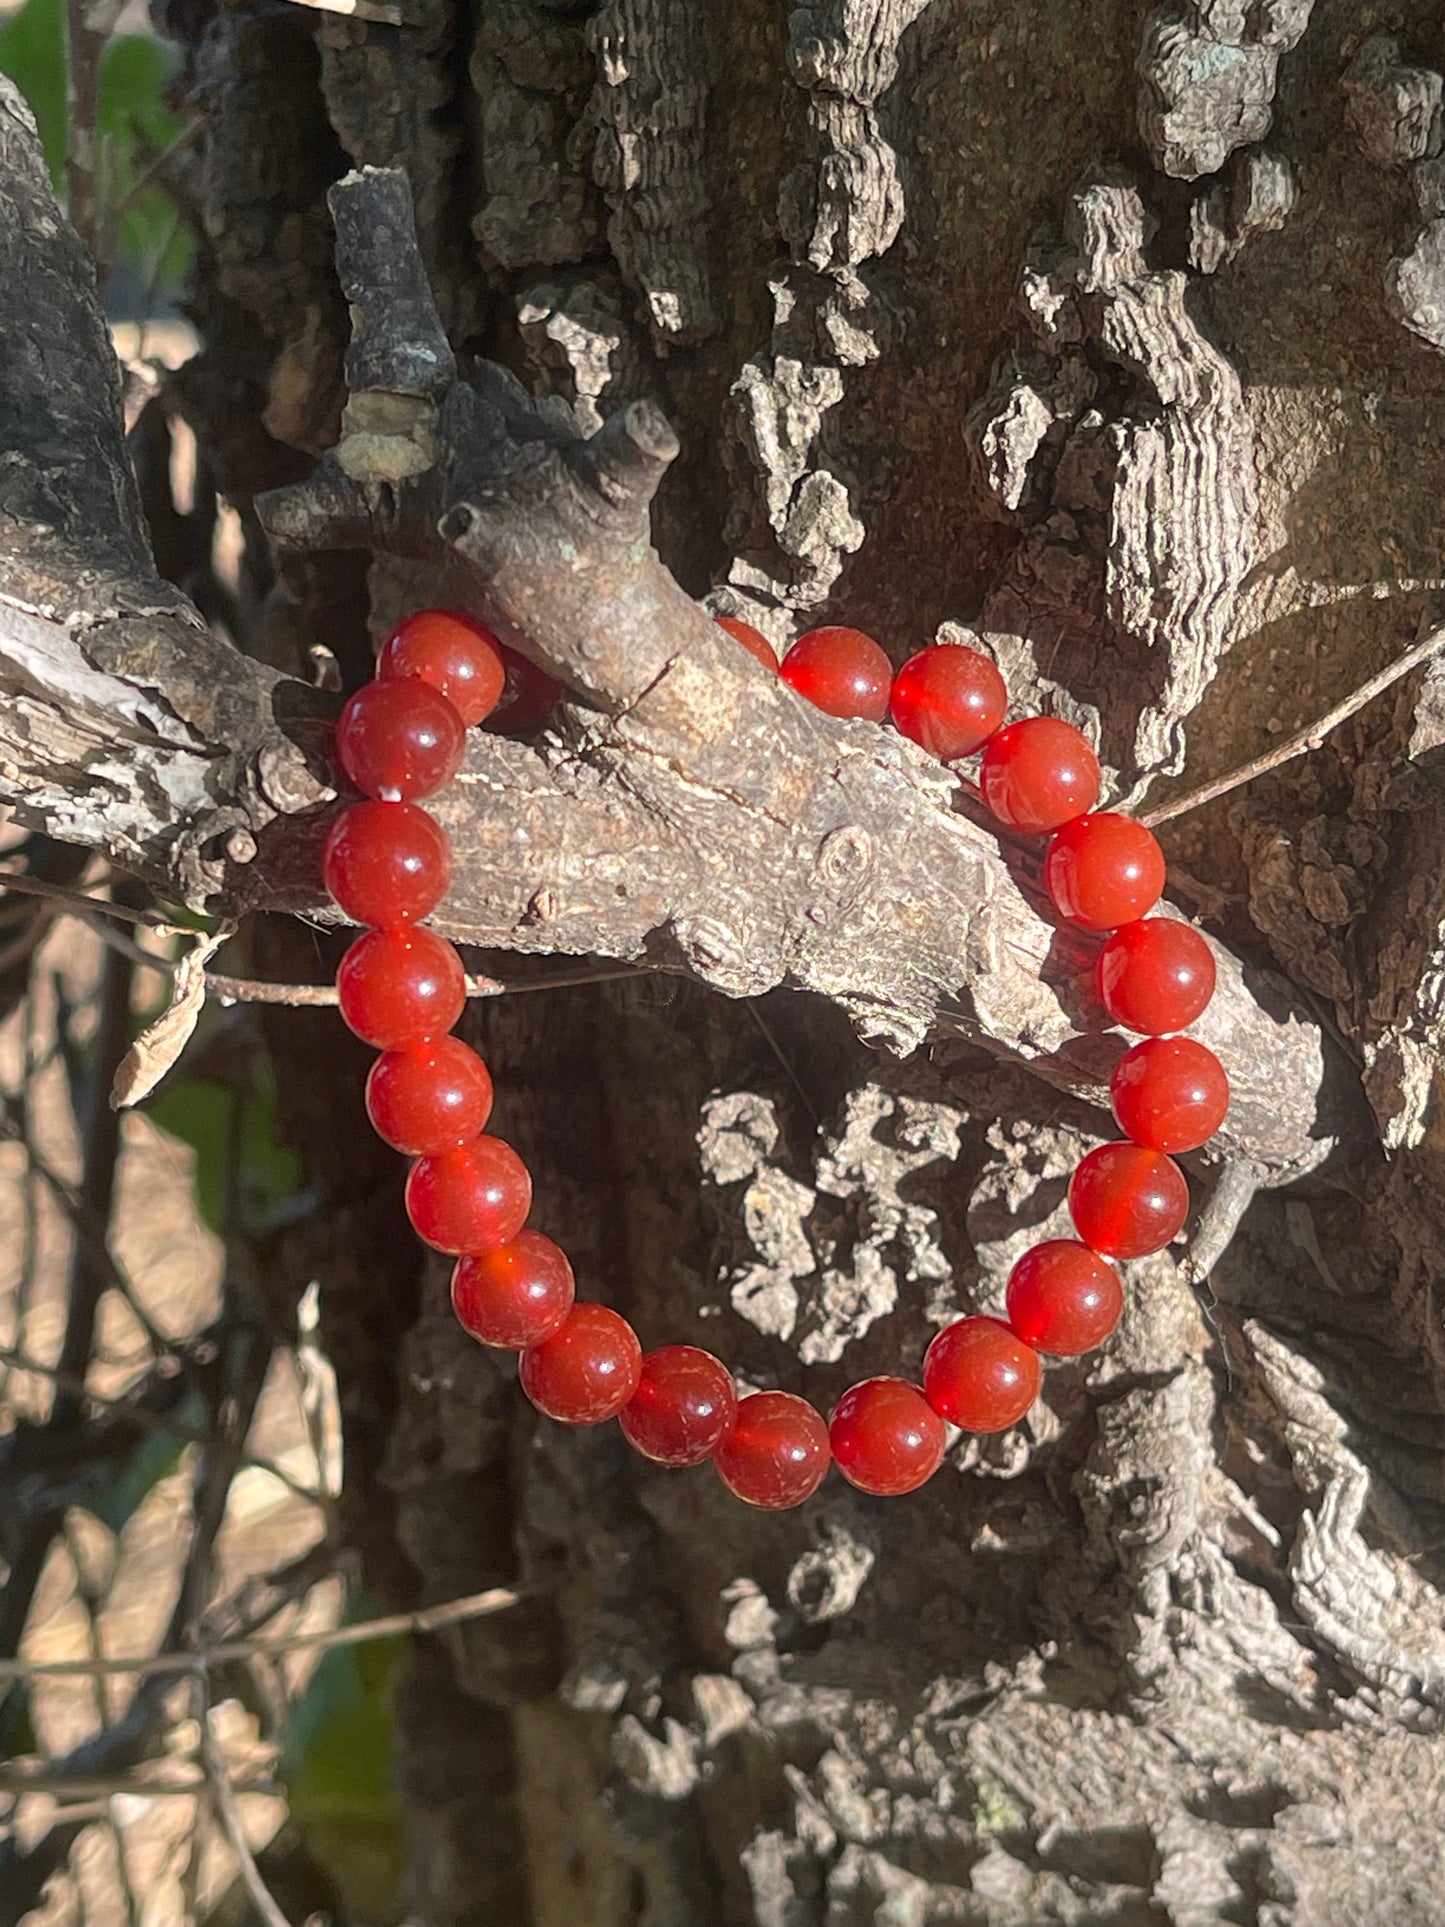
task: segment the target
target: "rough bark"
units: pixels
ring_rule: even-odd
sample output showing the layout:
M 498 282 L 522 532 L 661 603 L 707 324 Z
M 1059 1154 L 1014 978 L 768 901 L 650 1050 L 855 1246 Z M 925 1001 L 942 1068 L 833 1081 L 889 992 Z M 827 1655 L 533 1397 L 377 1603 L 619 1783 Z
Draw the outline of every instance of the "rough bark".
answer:
M 271 637 L 325 623 L 366 564 L 376 629 L 405 602 L 471 595 L 585 696 L 536 744 L 477 743 L 447 821 L 464 857 L 452 928 L 490 946 L 630 954 L 699 980 L 520 999 L 473 1018 L 502 1092 L 497 1122 L 533 1162 L 544 1223 L 650 1343 L 695 1339 L 746 1376 L 829 1399 L 869 1371 L 914 1369 L 931 1329 L 962 1307 L 994 1309 L 1017 1251 L 1059 1224 L 1066 1171 L 1103 1121 L 1009 1059 L 1088 1091 L 1077 968 L 1030 906 L 1028 876 L 906 746 L 801 713 L 695 618 L 676 583 L 785 637 L 823 612 L 875 627 L 905 653 L 945 621 L 988 638 L 1023 708 L 1043 699 L 1094 728 L 1126 797 L 1187 764 L 1191 782 L 1258 753 L 1439 619 L 1438 421 L 1445 371 L 1429 343 L 1433 29 L 1422 6 L 1402 10 L 1399 55 L 1368 51 L 1346 5 L 1125 7 L 896 5 L 681 17 L 673 6 L 482 8 L 464 82 L 446 7 L 407 30 L 327 20 L 292 105 L 327 115 L 351 162 L 410 171 L 429 276 L 454 351 L 475 345 L 555 398 L 530 410 L 506 381 L 352 380 L 396 405 L 342 418 L 338 301 L 313 258 L 287 281 L 244 272 L 240 240 L 217 250 L 252 395 L 225 431 L 246 491 L 296 483 L 317 434 L 262 438 L 261 399 L 304 364 L 294 421 L 336 423 L 337 457 L 267 511 L 291 542 Z M 294 1013 L 278 1060 L 296 1129 L 343 1208 L 323 1268 L 353 1436 L 352 1505 L 390 1590 L 441 1597 L 521 1573 L 553 1583 L 546 1610 L 449 1636 L 420 1657 L 402 1704 L 419 1914 L 434 1921 L 814 1923 L 1429 1922 L 1438 1910 L 1441 1529 L 1440 1146 L 1433 1104 L 1442 974 L 1437 677 L 1364 715 L 1318 756 L 1171 830 L 1175 890 L 1237 956 L 1222 1005 L 1247 1135 L 1217 1197 L 1237 1232 L 1200 1294 L 1171 1255 L 1134 1267 L 1121 1337 L 1095 1362 L 1054 1366 L 1027 1427 L 956 1451 L 923 1495 L 887 1507 L 835 1486 L 806 1515 L 765 1520 L 732 1506 L 710 1478 L 644 1469 L 612 1438 L 532 1425 L 502 1365 L 457 1334 L 437 1266 L 412 1304 L 357 1256 L 373 1228 L 340 1157 L 354 1114 L 316 1093 L 332 1034 Z M 306 907 L 297 825 L 248 821 L 258 856 L 196 886 Z M 661 406 L 684 446 L 657 493 L 653 529 L 675 581 L 632 552 L 640 506 L 602 502 L 629 447 L 656 466 Z M 217 98 L 209 191 L 227 207 L 273 103 L 239 89 Z M 272 183 L 247 243 L 315 214 L 312 180 Z M 552 565 L 586 514 L 589 626 Z M 1338 1160 L 1249 1202 L 1254 1178 L 1297 1174 L 1340 1131 Z M 856 1032 L 922 1046 L 901 1062 L 868 1053 Z M 1359 1073 L 1392 1157 L 1361 1126 Z

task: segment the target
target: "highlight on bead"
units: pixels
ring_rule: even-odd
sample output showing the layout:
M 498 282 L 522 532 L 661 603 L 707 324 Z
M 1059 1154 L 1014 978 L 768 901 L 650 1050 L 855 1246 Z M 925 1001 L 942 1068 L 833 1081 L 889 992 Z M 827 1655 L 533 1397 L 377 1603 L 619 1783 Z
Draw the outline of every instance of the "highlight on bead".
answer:
M 587 1427 L 614 1417 L 638 1454 L 667 1469 L 712 1464 L 728 1492 L 763 1511 L 797 1506 L 816 1493 L 832 1461 L 856 1489 L 876 1497 L 917 1491 L 942 1463 L 948 1423 L 984 1435 L 1019 1423 L 1041 1389 L 1041 1355 L 1076 1357 L 1107 1339 L 1125 1302 L 1115 1260 L 1146 1256 L 1177 1237 L 1189 1210 L 1188 1187 L 1171 1154 L 1196 1149 L 1223 1124 L 1230 1097 L 1225 1069 L 1202 1042 L 1176 1034 L 1203 1013 L 1216 986 L 1213 953 L 1200 934 L 1174 917 L 1148 916 L 1165 882 L 1163 855 L 1151 833 L 1131 817 L 1096 811 L 1101 769 L 1088 740 L 1069 723 L 1041 716 L 1002 726 L 1008 695 L 995 666 L 979 653 L 950 643 L 917 650 L 894 678 L 881 645 L 855 629 L 825 626 L 798 639 L 779 672 L 795 691 L 832 715 L 881 721 L 891 708 L 896 727 L 943 760 L 981 752 L 979 794 L 1006 828 L 1051 837 L 1042 875 L 1059 912 L 1082 928 L 1113 932 L 1099 947 L 1096 982 L 1108 1018 L 1142 1036 L 1115 1068 L 1110 1099 L 1126 1141 L 1098 1146 L 1075 1169 L 1067 1197 L 1077 1236 L 1044 1240 L 1015 1263 L 1006 1289 L 1007 1318 L 962 1317 L 936 1335 L 924 1358 L 922 1387 L 882 1374 L 845 1390 L 827 1423 L 805 1398 L 773 1390 L 738 1397 L 724 1361 L 690 1344 L 664 1345 L 646 1353 L 628 1321 L 605 1305 L 578 1299 L 571 1264 L 557 1243 L 528 1224 L 533 1182 L 516 1150 L 486 1131 L 494 1093 L 483 1060 L 451 1032 L 465 1008 L 466 985 L 456 948 L 419 923 L 446 895 L 451 849 L 436 820 L 418 805 L 460 766 L 465 727 L 530 728 L 560 695 L 562 687 L 458 611 L 420 610 L 382 648 L 375 681 L 349 700 L 337 729 L 338 758 L 366 797 L 333 822 L 323 854 L 323 880 L 341 911 L 364 926 L 337 968 L 338 1001 L 348 1027 L 380 1052 L 367 1079 L 366 1110 L 382 1138 L 414 1160 L 404 1186 L 405 1207 L 421 1240 L 454 1258 L 450 1296 L 460 1325 L 479 1344 L 518 1352 L 520 1385 L 537 1409 L 560 1423 Z M 777 663 L 767 639 L 734 617 L 718 624 L 770 668 Z

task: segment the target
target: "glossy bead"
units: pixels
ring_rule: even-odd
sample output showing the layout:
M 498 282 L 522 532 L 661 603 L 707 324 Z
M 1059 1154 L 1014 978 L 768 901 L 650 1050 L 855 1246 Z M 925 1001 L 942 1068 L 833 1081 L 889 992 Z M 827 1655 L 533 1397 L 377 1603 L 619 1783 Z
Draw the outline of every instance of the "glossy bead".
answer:
M 729 616 L 714 617 L 716 624 L 766 667 L 774 671 L 778 669 L 778 657 L 769 639 L 753 626 L 737 618 Z
M 1082 732 L 1060 719 L 1034 716 L 1005 726 L 990 738 L 983 751 L 979 775 L 980 790 L 986 806 L 1000 822 L 1027 834 L 1052 832 L 1091 809 L 1097 801 L 1101 780 L 1100 766 L 1092 748 Z
M 1190 1195 L 1183 1175 L 1166 1155 L 1131 1143 L 1110 1143 L 1090 1151 L 1075 1170 L 1068 1189 L 1069 1208 L 1080 1239 L 1095 1251 L 1114 1258 L 1136 1258 L 1167 1246 L 1182 1228 L 1188 1213 Z
M 489 1252 L 517 1237 L 533 1200 L 531 1178 L 519 1156 L 507 1143 L 485 1134 L 460 1149 L 418 1159 L 411 1169 L 405 1188 L 406 1209 L 417 1234 L 436 1249 L 453 1254 Z
M 387 926 L 411 923 L 427 915 L 445 895 L 451 876 L 451 851 L 444 832 L 426 811 L 411 803 L 367 801 L 350 807 L 333 825 L 325 845 L 322 876 L 329 893 L 346 915 L 362 925 Z
M 434 688 L 451 702 L 467 728 L 476 725 L 492 712 L 503 691 L 505 670 L 501 643 L 486 626 L 459 611 L 428 609 L 410 615 L 385 643 L 378 657 L 376 676 L 383 682 L 412 677 Z
M 1153 833 L 1135 819 L 1111 812 L 1086 815 L 1064 826 L 1051 841 L 1044 863 L 1043 882 L 1060 914 L 1089 930 L 1111 930 L 1141 918 L 1157 903 L 1167 877 L 1163 853 Z
M 447 1033 L 455 1025 L 466 1002 L 466 982 L 456 947 L 425 928 L 406 927 L 369 931 L 350 945 L 336 973 L 341 1015 L 354 1033 L 378 1049 L 406 1049 Z
M 1006 1429 L 1021 1420 L 1038 1395 L 1041 1374 L 1038 1354 L 1007 1325 L 996 1319 L 976 1315 L 947 1326 L 930 1344 L 924 1360 L 924 1392 L 929 1403 L 939 1416 L 972 1433 L 990 1433 Z
M 505 672 L 502 694 L 487 719 L 486 728 L 495 733 L 518 733 L 533 727 L 545 717 L 564 693 L 564 685 L 504 644 L 502 650 Z
M 1218 1131 L 1228 1112 L 1230 1094 L 1227 1074 L 1214 1053 L 1191 1037 L 1151 1037 L 1132 1048 L 1119 1062 L 1110 1085 L 1114 1113 L 1122 1131 L 1137 1144 L 1159 1152 L 1177 1154 L 1198 1148 Z
M 671 1467 L 695 1466 L 710 1458 L 735 1421 L 738 1401 L 731 1376 L 720 1360 L 704 1350 L 686 1345 L 672 1345 L 649 1352 L 643 1358 L 641 1376 L 636 1392 L 619 1414 L 619 1424 L 628 1441 L 645 1457 Z
M 944 1423 L 918 1388 L 897 1377 L 876 1377 L 852 1386 L 837 1404 L 829 1422 L 831 1452 L 845 1478 L 862 1491 L 879 1496 L 906 1494 L 925 1484 L 941 1463 L 947 1439 Z
M 572 1267 L 560 1247 L 538 1231 L 523 1229 L 509 1242 L 490 1251 L 463 1255 L 454 1268 L 451 1287 L 452 1304 L 461 1325 L 475 1340 L 492 1347 L 521 1350 L 538 1345 L 560 1327 L 575 1302 L 575 1283 Z
M 825 626 L 805 633 L 787 650 L 779 674 L 799 695 L 832 716 L 882 722 L 887 715 L 892 674 L 890 660 L 877 642 L 859 630 L 841 626 Z
M 1008 704 L 1007 688 L 996 664 L 979 652 L 961 645 L 935 645 L 918 652 L 904 664 L 893 681 L 890 697 L 890 714 L 898 730 L 944 761 L 971 755 L 1002 725 Z
M 1103 946 L 1096 965 L 1100 998 L 1112 1020 L 1130 1029 L 1150 1036 L 1184 1029 L 1201 1015 L 1214 993 L 1216 972 L 1212 950 L 1199 931 L 1174 919 L 1151 917 L 1128 923 L 1116 931 Z
M 715 1450 L 713 1464 L 728 1490 L 748 1504 L 767 1510 L 783 1510 L 803 1503 L 820 1487 L 831 1459 L 828 1432 L 820 1415 L 804 1399 L 782 1392 L 760 1392 L 740 1400 L 734 1425 Z
M 521 1386 L 532 1403 L 547 1416 L 567 1425 L 594 1425 L 616 1416 L 635 1394 L 642 1370 L 642 1350 L 629 1322 L 604 1305 L 588 1302 L 575 1305 L 561 1324 L 546 1340 L 522 1353 L 519 1371 Z
M 388 1051 L 378 1058 L 368 1077 L 365 1098 L 368 1115 L 379 1136 L 394 1148 L 412 1156 L 433 1155 L 460 1148 L 484 1129 L 492 1107 L 492 1080 L 482 1060 L 457 1038 L 443 1036 L 409 1049 Z
M 1077 1356 L 1094 1349 L 1114 1331 L 1122 1311 L 1122 1288 L 1117 1272 L 1091 1249 L 1073 1240 L 1055 1239 L 1032 1248 L 1014 1265 L 1006 1288 L 1009 1323 L 1020 1338 L 1040 1352 L 1060 1356 Z
M 353 783 L 366 795 L 390 801 L 415 801 L 433 795 L 451 781 L 462 763 L 466 733 L 459 713 L 443 694 L 418 678 L 389 682 L 373 681 L 356 692 L 344 707 L 335 730 L 338 760 Z

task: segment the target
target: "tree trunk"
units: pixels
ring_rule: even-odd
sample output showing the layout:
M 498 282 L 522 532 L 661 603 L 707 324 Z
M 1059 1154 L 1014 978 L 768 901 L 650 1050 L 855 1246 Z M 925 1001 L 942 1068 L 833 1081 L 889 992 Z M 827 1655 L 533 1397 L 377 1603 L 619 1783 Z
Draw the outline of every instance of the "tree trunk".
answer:
M 1445 391 L 1439 23 L 1423 5 L 1397 7 L 1393 48 L 1338 0 L 816 5 L 549 4 L 407 0 L 405 24 L 167 0 L 207 124 L 190 183 L 207 239 L 194 292 L 205 348 L 182 374 L 182 401 L 259 557 L 263 519 L 278 555 L 246 666 L 173 598 L 140 606 L 107 585 L 147 580 L 132 510 L 21 487 L 0 509 L 50 533 L 6 568 L 4 795 L 58 834 L 104 847 L 213 909 L 314 909 L 323 698 L 305 688 L 309 643 L 333 647 L 349 686 L 404 606 L 467 599 L 568 680 L 575 697 L 538 747 L 479 742 L 447 822 L 466 861 L 446 927 L 487 949 L 634 957 L 654 974 L 472 1006 L 468 1026 L 498 1082 L 497 1125 L 535 1172 L 538 1223 L 649 1344 L 705 1343 L 751 1383 L 804 1391 L 824 1410 L 859 1377 L 916 1370 L 930 1335 L 961 1310 L 998 1310 L 1012 1260 L 1065 1225 L 1064 1181 L 1082 1149 L 1109 1136 L 1079 950 L 1052 942 L 1019 866 L 905 745 L 816 718 L 725 654 L 648 564 L 597 614 L 555 587 L 556 474 L 660 473 L 652 539 L 681 589 L 786 640 L 821 619 L 865 627 L 899 660 L 934 637 L 984 636 L 1022 713 L 1044 705 L 1091 728 L 1119 800 L 1150 808 L 1269 749 L 1404 650 L 1445 614 L 1439 424 Z M 1191 1250 L 1132 1264 L 1120 1335 L 1091 1361 L 1052 1363 L 1028 1423 L 996 1439 L 963 1439 L 921 1494 L 871 1501 L 835 1479 L 799 1513 L 754 1514 L 713 1478 L 647 1467 L 615 1434 L 539 1423 L 505 1359 L 470 1344 L 399 1217 L 399 1167 L 364 1143 L 357 1053 L 325 1012 L 279 1012 L 271 1031 L 290 1129 L 331 1203 L 318 1268 L 348 1428 L 347 1516 L 384 1605 L 447 1599 L 503 1582 L 538 1588 L 523 1609 L 420 1643 L 398 1701 L 416 1917 L 499 1927 L 1250 1922 L 1285 1927 L 1439 1920 L 1444 1348 L 1436 1281 L 1445 1246 L 1437 1082 L 1444 938 L 1440 673 L 1422 670 L 1291 765 L 1168 823 L 1171 894 L 1227 957 L 1216 1037 L 1240 1095 L 1222 1161 L 1191 1163 L 1203 1216 Z M 337 282 L 326 190 L 349 166 L 404 169 L 447 350 L 370 199 Z M 315 970 L 315 938 L 292 919 L 255 916 L 257 965 L 282 978 Z M 556 405 L 530 412 L 486 360 L 573 409 L 588 455 Z M 7 193 L 27 217 L 13 108 Z M 99 367 L 80 312 L 66 324 L 78 365 Z M 82 703 L 95 754 L 55 721 Z M 605 530 L 586 596 L 610 594 Z M 104 718 L 129 691 L 124 743 Z

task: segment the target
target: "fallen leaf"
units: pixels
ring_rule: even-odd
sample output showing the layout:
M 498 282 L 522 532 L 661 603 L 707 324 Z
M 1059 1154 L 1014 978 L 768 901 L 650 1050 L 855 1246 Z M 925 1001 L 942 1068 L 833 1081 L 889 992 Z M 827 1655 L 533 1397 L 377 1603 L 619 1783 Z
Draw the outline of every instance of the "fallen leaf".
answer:
M 193 1032 L 206 999 L 206 964 L 231 932 L 225 930 L 200 938 L 178 963 L 172 999 L 163 1014 L 142 1032 L 117 1068 L 109 1101 L 113 1110 L 134 1106 L 150 1094 L 177 1060 Z

